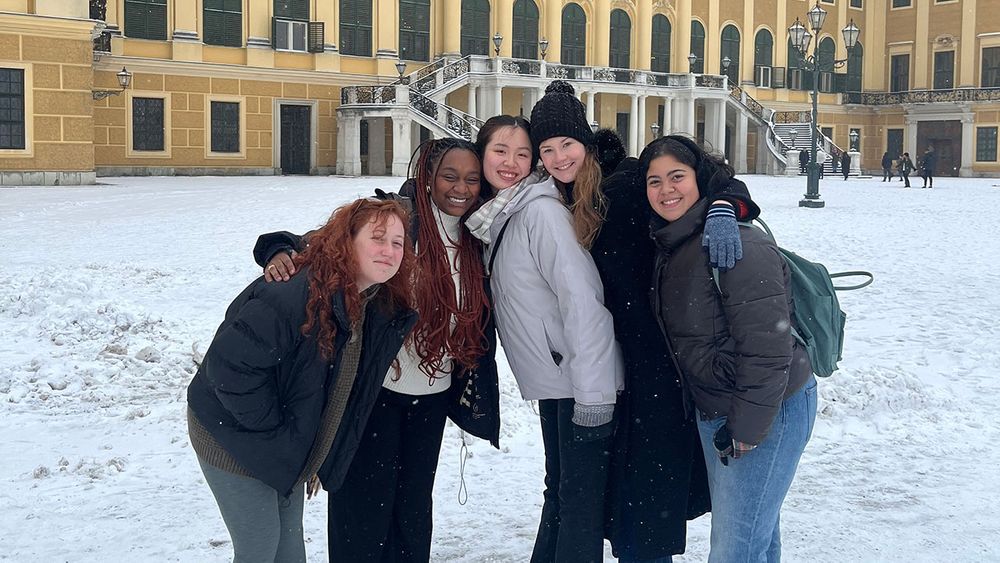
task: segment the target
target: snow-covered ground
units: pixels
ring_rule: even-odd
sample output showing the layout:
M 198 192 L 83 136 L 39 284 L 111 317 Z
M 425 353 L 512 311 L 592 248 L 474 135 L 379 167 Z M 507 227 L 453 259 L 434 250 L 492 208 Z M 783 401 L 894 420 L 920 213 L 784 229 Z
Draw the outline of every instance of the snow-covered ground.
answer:
M 188 443 L 184 414 L 186 385 L 232 298 L 259 273 L 250 252 L 257 234 L 278 229 L 301 231 L 322 223 L 336 205 L 378 187 L 395 188 L 399 178 L 107 178 L 100 187 L 0 189 L 0 493 L 0 559 L 20 562 L 91 561 L 226 561 L 231 553 L 226 531 Z M 1000 443 L 1000 243 L 997 234 L 1000 180 L 939 178 L 934 190 L 910 189 L 873 180 L 823 180 L 825 210 L 799 209 L 804 179 L 751 176 L 746 180 L 780 243 L 835 270 L 866 268 L 877 276 L 874 286 L 841 296 L 850 320 L 842 370 L 820 384 L 820 416 L 783 511 L 784 550 L 787 561 L 1000 561 L 1000 533 L 998 447 Z M 528 560 L 542 498 L 542 449 L 536 414 L 519 396 L 504 362 L 502 451 L 475 441 L 464 473 L 469 502 L 460 505 L 459 432 L 448 427 L 435 494 L 434 561 L 519 562 Z M 325 495 L 306 504 L 306 526 L 310 559 L 325 560 Z M 690 525 L 688 553 L 676 561 L 703 561 L 707 553 L 708 516 Z

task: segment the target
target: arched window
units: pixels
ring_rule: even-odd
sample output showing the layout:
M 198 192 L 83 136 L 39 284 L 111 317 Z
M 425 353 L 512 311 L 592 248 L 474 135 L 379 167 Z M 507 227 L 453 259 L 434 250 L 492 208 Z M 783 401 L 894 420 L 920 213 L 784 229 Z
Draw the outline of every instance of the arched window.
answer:
M 658 14 L 653 17 L 652 23 L 651 57 L 650 66 L 651 70 L 657 72 L 670 72 L 670 59 L 671 27 L 670 23 L 666 16 Z
M 817 51 L 817 65 L 820 72 L 833 72 L 834 68 L 835 44 L 834 40 L 830 37 L 826 37 L 820 41 Z
M 513 7 L 513 35 L 512 54 L 513 58 L 532 59 L 537 59 L 539 17 L 538 8 L 533 0 L 516 0 Z
M 340 0 L 340 52 L 344 55 L 372 56 L 372 0 Z M 305 19 L 308 20 L 308 2 L 296 2 L 305 6 Z
M 578 65 L 586 65 L 586 35 L 587 19 L 583 10 L 578 4 L 570 3 L 564 7 L 562 14 L 561 37 L 561 56 L 560 60 L 561 64 Z
M 694 73 L 704 73 L 704 67 L 705 39 L 706 35 L 704 26 L 696 20 L 692 20 L 691 25 L 691 39 L 690 52 L 696 56 L 695 62 L 690 71 Z
M 740 33 L 736 26 L 730 24 L 725 27 L 722 32 L 721 39 L 720 64 L 719 65 L 720 72 L 728 76 L 730 86 L 738 85 L 739 76 L 740 50 Z M 730 63 L 726 69 L 723 62 L 728 57 Z
M 864 52 L 862 44 L 859 40 L 853 49 L 851 49 L 848 55 L 847 66 L 847 79 L 846 90 L 850 92 L 858 92 L 862 91 L 862 75 Z
M 610 27 L 610 38 L 609 63 L 611 67 L 620 68 L 630 68 L 631 36 L 631 22 L 629 16 L 622 10 L 616 9 L 611 12 Z
M 772 66 L 773 52 L 773 37 L 769 30 L 761 29 L 756 35 L 755 39 L 754 62 L 754 66 Z
M 399 40 L 400 58 L 406 60 L 429 61 L 429 34 L 430 0 L 399 0 Z
M 488 0 L 462 0 L 461 17 L 460 50 L 462 55 L 490 55 L 490 35 L 489 31 L 490 21 L 490 6 Z

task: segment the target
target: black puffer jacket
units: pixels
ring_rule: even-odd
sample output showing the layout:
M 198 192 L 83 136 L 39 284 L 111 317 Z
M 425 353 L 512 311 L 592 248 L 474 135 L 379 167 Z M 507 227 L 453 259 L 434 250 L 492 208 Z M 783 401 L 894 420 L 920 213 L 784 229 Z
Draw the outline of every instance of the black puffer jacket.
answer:
M 449 418 L 462 429 L 472 435 L 490 442 L 494 447 L 499 448 L 499 432 L 500 426 L 498 374 L 495 358 L 497 343 L 495 322 L 491 307 L 485 307 L 482 313 L 484 325 L 483 355 L 477 359 L 477 364 L 472 371 L 464 373 L 457 364 L 453 372 L 454 384 L 448 389 L 452 399 L 448 411 Z M 279 252 L 302 251 L 305 245 L 304 238 L 308 235 L 299 235 L 284 231 L 261 234 L 253 250 L 255 261 L 263 268 Z M 402 198 L 405 205 L 409 206 L 414 187 L 413 179 L 408 179 L 401 187 L 398 195 L 376 190 L 376 198 Z M 416 213 L 411 213 L 410 236 L 416 241 L 418 230 L 418 217 Z M 492 302 L 489 280 L 485 278 L 484 282 L 487 298 Z
M 705 211 L 709 202 L 703 198 L 681 218 L 656 230 L 657 261 L 654 276 L 655 309 L 681 371 L 683 380 L 699 411 L 709 418 L 728 417 L 727 424 L 735 440 L 758 445 L 768 433 L 782 401 L 803 386 L 812 373 L 805 349 L 795 341 L 790 331 L 793 306 L 787 266 L 773 242 L 756 227 L 740 227 L 744 257 L 734 268 L 720 275 L 721 294 L 715 283 L 701 242 Z
M 188 388 L 188 405 L 201 424 L 249 474 L 287 496 L 304 468 L 318 429 L 330 386 L 335 382 L 339 368 L 339 353 L 351 334 L 342 295 L 336 295 L 331 313 L 337 324 L 336 355 L 330 363 L 320 355 L 315 337 L 305 337 L 300 330 L 305 321 L 309 274 L 307 268 L 287 283 L 266 283 L 259 277 L 233 301 L 204 358 L 203 363 Z M 326 489 L 338 488 L 360 442 L 361 434 L 388 369 L 417 318 L 411 310 L 391 311 L 384 296 L 376 295 L 366 308 L 361 355 L 358 372 L 343 419 L 326 462 L 318 474 Z

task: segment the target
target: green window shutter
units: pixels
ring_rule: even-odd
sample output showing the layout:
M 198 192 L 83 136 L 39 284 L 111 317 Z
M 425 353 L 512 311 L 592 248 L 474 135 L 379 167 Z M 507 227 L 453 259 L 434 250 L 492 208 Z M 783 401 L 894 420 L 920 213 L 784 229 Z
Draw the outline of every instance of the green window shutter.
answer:
M 324 49 L 325 35 L 325 27 L 324 22 L 308 22 L 307 40 L 307 51 L 313 53 L 322 53 Z

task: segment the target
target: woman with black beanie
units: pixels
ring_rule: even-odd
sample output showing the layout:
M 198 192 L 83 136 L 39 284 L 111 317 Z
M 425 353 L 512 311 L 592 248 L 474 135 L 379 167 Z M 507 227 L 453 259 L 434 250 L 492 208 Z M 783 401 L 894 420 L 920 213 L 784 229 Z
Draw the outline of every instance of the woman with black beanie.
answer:
M 613 551 L 623 561 L 652 561 L 685 552 L 686 521 L 708 511 L 708 495 L 704 464 L 693 418 L 685 409 L 678 375 L 655 318 L 649 298 L 655 249 L 649 235 L 650 210 L 644 196 L 644 180 L 638 173 L 636 160 L 626 156 L 616 133 L 605 129 L 592 134 L 583 107 L 570 84 L 555 80 L 532 110 L 531 140 L 572 211 L 579 241 L 590 249 L 603 283 L 605 303 L 613 318 L 615 335 L 623 351 L 625 388 L 618 400 L 613 442 L 609 444 L 611 455 L 606 503 L 606 536 L 611 540 Z M 720 199 L 708 214 L 715 235 L 705 237 L 714 264 L 730 268 L 741 256 L 738 240 L 735 212 L 748 221 L 759 213 L 741 181 L 724 182 L 718 191 Z M 616 171 L 604 180 L 602 169 Z M 600 155 L 619 155 L 602 159 Z

